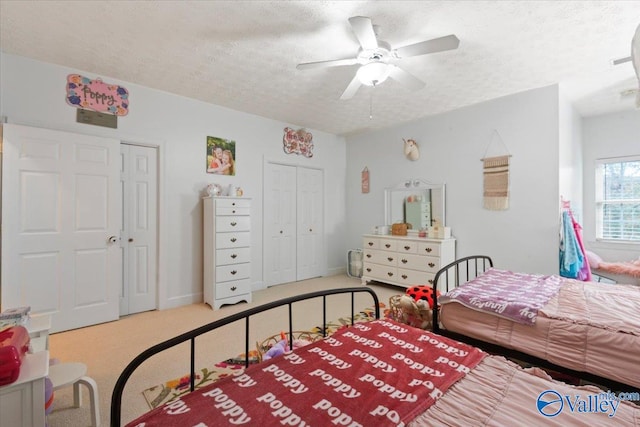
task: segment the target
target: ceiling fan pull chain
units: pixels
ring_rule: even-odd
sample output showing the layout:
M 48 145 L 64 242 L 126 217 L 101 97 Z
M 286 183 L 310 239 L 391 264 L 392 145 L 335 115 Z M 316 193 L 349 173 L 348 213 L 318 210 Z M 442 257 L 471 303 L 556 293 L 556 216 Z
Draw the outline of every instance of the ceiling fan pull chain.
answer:
M 373 98 L 373 92 L 375 89 L 375 83 L 370 93 L 370 112 L 369 119 L 372 120 L 373 118 L 372 106 Z

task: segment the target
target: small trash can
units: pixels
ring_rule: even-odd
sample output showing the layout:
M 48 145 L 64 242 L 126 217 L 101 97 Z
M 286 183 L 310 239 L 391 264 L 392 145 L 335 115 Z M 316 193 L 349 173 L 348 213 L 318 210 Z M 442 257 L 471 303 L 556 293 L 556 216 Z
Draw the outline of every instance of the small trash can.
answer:
M 353 249 L 348 251 L 348 258 L 347 273 L 349 277 L 361 278 L 363 273 L 363 253 L 361 249 Z

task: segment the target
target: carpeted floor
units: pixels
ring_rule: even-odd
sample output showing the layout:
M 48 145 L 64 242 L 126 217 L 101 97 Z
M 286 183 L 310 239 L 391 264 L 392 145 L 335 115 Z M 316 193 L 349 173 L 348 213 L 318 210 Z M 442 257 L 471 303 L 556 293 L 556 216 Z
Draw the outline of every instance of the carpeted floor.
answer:
M 360 286 L 360 280 L 343 275 L 338 275 L 276 286 L 253 293 L 253 302 L 249 304 L 242 303 L 215 310 L 204 304 L 195 304 L 166 310 L 146 312 L 124 317 L 117 321 L 55 334 L 50 337 L 50 356 L 64 362 L 80 361 L 88 365 L 87 375 L 93 378 L 98 385 L 101 423 L 109 426 L 111 394 L 117 378 L 126 365 L 144 349 L 178 334 L 248 308 L 286 297 L 322 289 Z M 162 384 L 172 378 L 180 379 L 189 370 L 188 345 L 184 344 L 155 357 L 144 364 L 131 377 L 123 394 L 122 420 L 125 424 L 150 409 L 149 405 L 143 396 L 142 391 L 154 385 Z M 220 331 L 206 335 L 196 341 L 197 355 L 195 363 L 197 367 L 213 367 L 218 362 L 236 356 L 244 351 L 244 323 L 237 322 Z M 48 417 L 49 427 L 76 427 L 90 425 L 88 393 L 83 393 L 82 408 L 73 408 L 72 386 L 55 391 L 54 410 Z M 286 308 L 281 312 L 272 312 L 269 317 L 262 317 L 252 323 L 249 342 L 258 342 L 283 328 L 279 320 L 286 317 Z M 309 330 L 322 322 L 320 310 L 311 300 L 294 307 L 294 330 Z M 329 297 L 327 319 L 338 319 L 350 313 L 350 298 Z M 381 302 L 388 303 L 389 296 L 404 293 L 403 289 L 377 284 L 367 285 L 376 292 Z M 356 299 L 356 310 L 371 306 L 371 298 L 363 294 Z

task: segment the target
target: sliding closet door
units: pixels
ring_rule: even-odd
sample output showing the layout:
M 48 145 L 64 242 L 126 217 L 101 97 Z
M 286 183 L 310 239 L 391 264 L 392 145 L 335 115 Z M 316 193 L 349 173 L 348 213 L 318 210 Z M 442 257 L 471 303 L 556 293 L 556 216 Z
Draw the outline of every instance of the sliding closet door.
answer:
M 265 285 L 269 286 L 296 281 L 296 167 L 271 163 L 266 163 L 265 167 L 264 212 L 264 228 L 265 232 L 263 253 L 264 257 Z

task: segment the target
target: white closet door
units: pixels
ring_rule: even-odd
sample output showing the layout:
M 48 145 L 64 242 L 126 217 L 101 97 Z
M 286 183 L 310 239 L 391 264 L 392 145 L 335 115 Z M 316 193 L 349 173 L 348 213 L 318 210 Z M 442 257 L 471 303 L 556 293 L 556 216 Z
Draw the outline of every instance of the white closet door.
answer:
M 30 306 L 33 313 L 47 313 L 52 315 L 52 333 L 118 319 L 118 289 L 121 278 L 121 263 L 117 241 L 120 226 L 121 198 L 118 186 L 120 141 L 112 139 L 6 124 L 3 128 L 4 152 L 2 162 L 2 238 L 1 293 L 2 309 L 20 306 Z
M 324 263 L 323 242 L 323 171 L 319 169 L 314 169 L 302 167 L 297 167 L 297 174 L 297 281 L 321 276 Z
M 270 286 L 283 283 L 296 281 L 296 167 L 270 163 L 266 163 L 265 168 L 264 211 L 264 225 L 265 234 L 263 252 L 265 279 L 266 286 Z
M 120 291 L 120 315 L 132 314 L 157 308 L 157 149 L 150 147 L 122 144 L 121 149 L 121 178 L 123 202 L 121 241 L 123 269 L 122 285 Z

